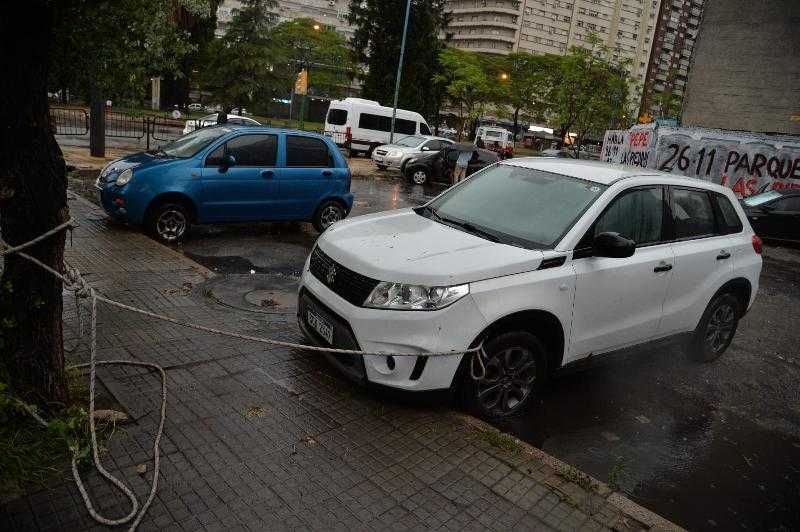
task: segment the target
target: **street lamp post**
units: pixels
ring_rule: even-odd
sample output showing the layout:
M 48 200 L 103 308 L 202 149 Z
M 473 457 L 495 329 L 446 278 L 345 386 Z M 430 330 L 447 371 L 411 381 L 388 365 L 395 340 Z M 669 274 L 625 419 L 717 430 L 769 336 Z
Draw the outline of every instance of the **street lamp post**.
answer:
M 299 117 L 299 126 L 301 130 L 304 129 L 304 118 L 307 94 L 309 82 L 310 63 L 309 54 L 311 49 L 310 45 L 304 49 L 306 53 L 301 64 L 301 69 L 300 76 L 302 76 L 305 70 L 305 89 L 301 95 Z M 319 32 L 321 30 L 321 26 L 316 22 L 312 27 L 315 32 Z
M 406 42 L 409 19 L 411 7 L 411 0 L 407 0 L 406 10 L 402 37 L 401 44 L 400 55 L 398 65 L 394 94 L 393 107 L 390 134 L 390 145 L 393 141 L 395 128 L 396 114 L 402 71 Z

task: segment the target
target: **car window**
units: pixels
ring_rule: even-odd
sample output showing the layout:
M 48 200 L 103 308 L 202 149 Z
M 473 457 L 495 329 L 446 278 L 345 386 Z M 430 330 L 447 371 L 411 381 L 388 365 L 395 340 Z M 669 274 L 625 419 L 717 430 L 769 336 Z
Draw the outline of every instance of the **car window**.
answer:
M 210 167 L 213 166 L 219 166 L 221 163 L 223 156 L 224 156 L 225 144 L 220 144 L 212 153 L 207 156 L 205 165 Z
M 287 136 L 286 155 L 286 165 L 290 167 L 329 167 L 333 166 L 333 162 L 326 144 L 319 139 L 310 137 L 291 135 Z
M 395 132 L 398 133 L 410 135 L 416 133 L 416 122 L 404 119 L 396 118 L 395 121 Z
M 663 190 L 660 186 L 655 188 L 637 189 L 624 192 L 614 200 L 598 219 L 594 226 L 593 236 L 603 232 L 615 232 L 636 242 L 637 246 L 650 244 L 661 241 L 663 224 Z
M 214 128 L 199 129 L 185 135 L 167 145 L 162 147 L 162 151 L 170 156 L 182 158 L 191 157 L 195 155 L 219 138 L 231 131 L 229 128 L 221 127 L 212 127 Z
M 394 143 L 397 145 L 407 147 L 416 147 L 420 145 L 424 141 L 424 137 L 418 136 L 407 136 L 401 138 Z
M 391 128 L 391 116 L 383 116 L 367 113 L 361 113 L 359 117 L 359 128 L 375 130 L 389 132 Z M 414 131 L 410 132 L 414 134 Z
M 343 109 L 330 109 L 327 118 L 327 122 L 332 125 L 344 125 L 347 121 L 348 111 Z
M 779 192 L 772 190 L 746 198 L 744 201 L 745 205 L 752 207 L 758 206 L 773 200 L 782 196 Z
M 426 123 L 422 122 L 419 123 L 420 129 L 420 133 L 424 135 L 431 135 L 431 131 Z
M 800 196 L 792 196 L 794 197 L 789 197 L 776 201 L 768 206 L 772 207 L 775 211 L 800 211 Z
M 672 189 L 672 200 L 671 205 L 676 239 L 690 238 L 711 235 L 715 232 L 714 215 L 709 195 L 706 191 L 689 189 Z
M 441 149 L 441 147 L 442 143 L 440 141 L 436 140 L 430 140 L 424 144 L 423 147 L 425 147 L 432 151 L 437 151 Z
M 264 134 L 258 135 L 243 135 L 230 140 L 226 145 L 226 152 L 235 158 L 237 167 L 271 167 L 275 165 L 277 154 L 277 136 Z
M 714 193 L 717 218 L 718 232 L 721 234 L 732 234 L 741 232 L 743 228 L 740 218 L 734 207 L 728 198 L 722 194 Z

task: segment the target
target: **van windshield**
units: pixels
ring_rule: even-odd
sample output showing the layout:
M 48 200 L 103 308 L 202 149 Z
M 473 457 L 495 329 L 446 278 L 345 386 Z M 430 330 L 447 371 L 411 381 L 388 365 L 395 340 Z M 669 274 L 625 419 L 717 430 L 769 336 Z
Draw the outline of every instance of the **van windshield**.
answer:
M 559 174 L 505 164 L 498 164 L 479 172 L 460 185 L 454 187 L 416 212 L 433 220 L 497 242 L 520 246 L 531 249 L 551 249 L 572 226 L 583 213 L 606 189 L 604 185 Z
M 332 125 L 346 125 L 347 120 L 348 111 L 344 109 L 330 109 L 327 118 L 327 122 Z
M 425 138 L 420 136 L 407 136 L 395 142 L 396 145 L 407 147 L 415 147 L 425 141 Z

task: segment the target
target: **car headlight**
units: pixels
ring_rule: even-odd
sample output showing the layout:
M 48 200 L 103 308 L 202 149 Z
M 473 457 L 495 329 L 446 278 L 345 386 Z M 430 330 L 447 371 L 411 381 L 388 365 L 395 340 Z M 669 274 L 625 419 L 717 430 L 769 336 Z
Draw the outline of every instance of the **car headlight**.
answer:
M 392 158 L 399 157 L 401 154 L 401 152 L 396 150 L 389 150 L 386 156 Z
M 364 306 L 374 308 L 402 310 L 437 310 L 445 307 L 460 299 L 469 293 L 469 284 L 441 287 L 431 287 L 410 284 L 387 282 L 380 282 L 373 290 L 365 302 Z
M 133 176 L 133 170 L 129 168 L 121 172 L 116 179 L 115 184 L 120 187 L 126 185 L 130 181 Z

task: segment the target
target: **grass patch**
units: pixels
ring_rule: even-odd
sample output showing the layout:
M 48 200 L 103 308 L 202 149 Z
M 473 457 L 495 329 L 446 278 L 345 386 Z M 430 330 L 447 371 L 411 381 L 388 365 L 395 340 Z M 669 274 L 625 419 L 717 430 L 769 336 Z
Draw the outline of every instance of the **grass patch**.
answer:
M 70 466 L 73 453 L 77 454 L 79 467 L 84 467 L 91 462 L 91 454 L 88 413 L 84 405 L 79 403 L 67 407 L 57 408 L 46 414 L 42 414 L 49 426 L 44 427 L 33 418 L 28 411 L 30 407 L 9 392 L 5 383 L 0 381 L 0 480 L 0 501 L 10 500 L 32 489 L 43 487 L 52 480 L 65 479 L 71 476 Z M 86 398 L 86 386 L 78 374 L 70 372 L 68 381 L 72 397 Z M 98 441 L 101 453 L 105 451 L 104 444 L 113 433 L 115 428 L 113 424 L 97 423 Z
M 478 429 L 478 438 L 496 448 L 516 454 L 522 453 L 523 449 L 523 445 L 514 437 L 497 430 L 489 429 Z

